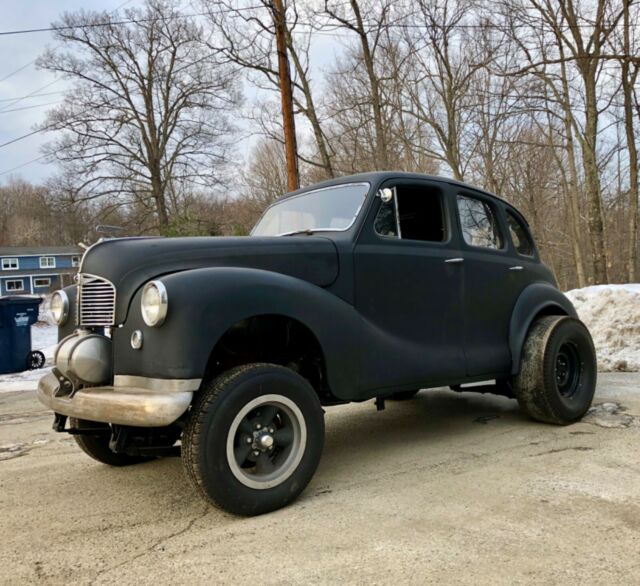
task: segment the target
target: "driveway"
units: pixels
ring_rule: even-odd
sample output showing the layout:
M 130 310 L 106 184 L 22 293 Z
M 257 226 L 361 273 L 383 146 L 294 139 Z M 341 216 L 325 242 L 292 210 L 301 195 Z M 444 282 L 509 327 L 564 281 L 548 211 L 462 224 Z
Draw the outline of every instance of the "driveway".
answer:
M 412 402 L 388 403 L 385 411 L 377 413 L 372 403 L 328 408 L 326 449 L 319 470 L 302 497 L 288 508 L 255 519 L 236 518 L 202 502 L 186 482 L 179 459 L 166 459 L 122 469 L 110 468 L 88 459 L 70 437 L 50 431 L 52 417 L 39 405 L 33 392 L 0 392 L 0 583 L 197 584 L 407 584 L 640 583 L 640 373 L 601 374 L 594 409 L 583 422 L 565 428 L 533 423 L 519 412 L 516 402 L 489 395 L 457 394 L 446 390 L 423 391 Z

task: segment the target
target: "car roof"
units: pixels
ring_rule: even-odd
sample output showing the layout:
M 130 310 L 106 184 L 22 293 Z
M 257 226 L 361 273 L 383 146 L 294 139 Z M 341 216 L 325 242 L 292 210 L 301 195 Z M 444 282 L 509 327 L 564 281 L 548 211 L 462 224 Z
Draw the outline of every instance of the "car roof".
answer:
M 512 204 L 503 198 L 483 189 L 461 181 L 456 180 L 452 178 L 419 173 L 414 173 L 398 171 L 376 171 L 343 176 L 324 181 L 307 186 L 286 194 L 281 197 L 277 201 L 298 195 L 310 191 L 323 188 L 347 183 L 362 182 L 367 182 L 373 184 L 378 184 L 389 179 L 419 179 L 445 183 L 473 190 L 487 196 L 495 199 L 503 203 L 516 212 L 519 217 L 528 225 L 527 221 L 523 214 Z

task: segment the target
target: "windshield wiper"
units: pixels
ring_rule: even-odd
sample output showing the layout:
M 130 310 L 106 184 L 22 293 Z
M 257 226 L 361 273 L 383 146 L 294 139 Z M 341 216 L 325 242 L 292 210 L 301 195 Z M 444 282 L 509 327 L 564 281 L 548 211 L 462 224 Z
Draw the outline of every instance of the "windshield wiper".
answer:
M 293 231 L 280 234 L 279 236 L 291 236 L 304 234 L 305 235 L 311 235 L 315 233 L 315 231 L 311 229 L 307 228 L 307 229 Z

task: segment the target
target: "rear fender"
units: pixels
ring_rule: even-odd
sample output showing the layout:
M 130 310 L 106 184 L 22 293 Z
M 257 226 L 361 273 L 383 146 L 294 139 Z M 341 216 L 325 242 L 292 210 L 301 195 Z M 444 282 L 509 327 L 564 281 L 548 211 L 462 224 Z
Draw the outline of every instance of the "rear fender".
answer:
M 561 292 L 549 283 L 534 283 L 525 288 L 520 295 L 512 313 L 509 332 L 509 342 L 512 359 L 512 369 L 511 374 L 517 374 L 520 368 L 521 354 L 527 333 L 533 321 L 540 315 L 568 315 L 574 318 L 578 317 L 575 309 L 569 299 Z

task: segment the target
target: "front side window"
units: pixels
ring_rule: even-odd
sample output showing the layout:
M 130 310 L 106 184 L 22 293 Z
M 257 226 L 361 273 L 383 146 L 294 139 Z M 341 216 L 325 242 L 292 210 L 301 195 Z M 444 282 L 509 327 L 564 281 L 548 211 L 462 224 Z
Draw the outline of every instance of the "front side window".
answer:
M 331 231 L 344 231 L 351 227 L 361 209 L 370 186 L 367 182 L 334 186 L 303 193 L 299 195 L 286 198 L 268 208 L 253 230 L 251 236 L 282 236 L 300 232 Z
M 534 256 L 534 250 L 533 243 L 528 231 L 519 219 L 513 213 L 506 209 L 506 216 L 508 229 L 514 246 L 518 253 L 524 256 Z
M 465 243 L 471 246 L 495 249 L 501 249 L 503 246 L 503 240 L 498 227 L 496 217 L 490 205 L 485 201 L 472 197 L 459 195 L 457 199 L 462 232 Z
M 6 290 L 9 291 L 22 291 L 24 288 L 24 284 L 23 280 L 11 280 L 6 282 Z
M 17 270 L 19 267 L 19 263 L 17 258 L 3 258 L 2 261 L 2 270 Z
M 399 238 L 405 240 L 412 240 L 434 242 L 443 242 L 446 238 L 445 222 L 441 194 L 437 188 L 426 186 L 417 186 L 401 185 L 393 188 L 394 196 L 389 202 L 382 202 L 374 223 L 374 228 L 378 235 Z
M 55 261 L 55 257 L 40 257 L 40 268 L 55 268 L 56 264 Z

